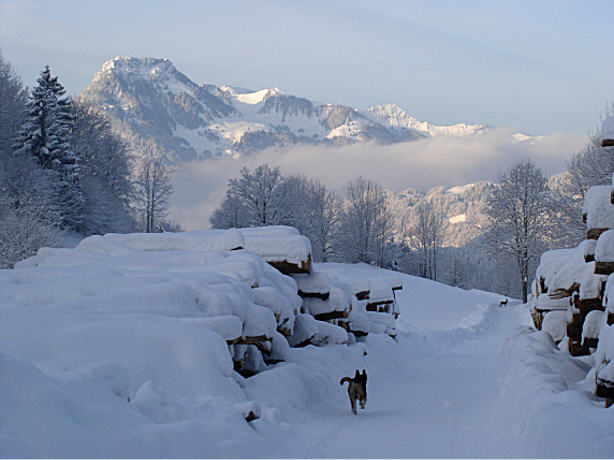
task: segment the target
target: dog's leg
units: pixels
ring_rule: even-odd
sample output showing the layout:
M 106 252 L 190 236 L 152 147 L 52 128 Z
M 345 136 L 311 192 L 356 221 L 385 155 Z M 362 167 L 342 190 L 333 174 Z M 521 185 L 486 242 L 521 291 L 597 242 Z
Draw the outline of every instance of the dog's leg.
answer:
M 361 398 L 360 401 L 360 403 L 361 409 L 365 409 L 366 401 L 366 397 L 365 399 Z
M 354 414 L 357 414 L 356 405 L 356 400 L 354 398 L 350 397 L 350 401 L 353 415 Z

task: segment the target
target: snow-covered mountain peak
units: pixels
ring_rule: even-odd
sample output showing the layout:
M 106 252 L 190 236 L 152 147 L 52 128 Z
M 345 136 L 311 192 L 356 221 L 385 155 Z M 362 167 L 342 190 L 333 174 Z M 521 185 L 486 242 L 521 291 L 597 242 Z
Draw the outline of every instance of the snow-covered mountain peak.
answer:
M 452 127 L 440 127 L 416 120 L 395 104 L 377 106 L 362 112 L 348 106 L 318 103 L 305 98 L 285 93 L 275 86 L 255 91 L 235 86 L 207 83 L 197 84 L 182 73 L 167 59 L 126 57 L 116 57 L 104 63 L 89 87 L 80 95 L 81 99 L 102 109 L 111 118 L 114 128 L 125 138 L 139 146 L 144 141 L 152 141 L 161 147 L 170 161 L 196 159 L 206 157 L 251 153 L 271 147 L 306 144 L 340 145 L 357 142 L 374 141 L 381 144 L 399 143 L 437 135 L 471 135 L 484 128 L 480 125 L 456 125 Z
M 489 125 L 474 125 L 463 123 L 447 126 L 441 126 L 430 123 L 417 120 L 395 104 L 380 105 L 373 106 L 364 111 L 364 115 L 373 120 L 391 128 L 399 130 L 407 130 L 416 131 L 425 136 L 431 137 L 439 135 L 450 136 L 463 136 L 477 134 L 487 130 Z
M 277 88 L 273 87 L 274 88 L 264 89 L 250 93 L 245 93 L 239 94 L 235 93 L 235 98 L 239 101 L 243 103 L 250 104 L 257 104 L 263 102 L 272 97 L 285 94 Z
M 132 74 L 141 77 L 145 77 L 149 75 L 156 76 L 163 73 L 174 72 L 178 72 L 170 60 L 161 58 L 152 58 L 120 57 L 118 56 L 104 63 L 101 70 L 98 74 L 102 73 L 117 72 Z

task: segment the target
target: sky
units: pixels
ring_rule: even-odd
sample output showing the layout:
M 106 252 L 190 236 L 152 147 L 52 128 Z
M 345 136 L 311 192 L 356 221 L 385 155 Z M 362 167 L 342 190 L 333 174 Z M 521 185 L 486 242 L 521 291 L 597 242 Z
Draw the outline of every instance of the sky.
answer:
M 82 92 L 105 61 L 116 56 L 165 57 L 193 81 L 233 85 L 256 89 L 278 87 L 285 92 L 318 101 L 363 108 L 378 104 L 395 103 L 417 118 L 442 125 L 462 122 L 488 124 L 536 135 L 560 133 L 585 135 L 595 130 L 608 102 L 614 100 L 614 1 L 570 1 L 383 1 L 204 1 L 56 0 L 52 1 L 0 0 L 0 49 L 28 86 L 33 84 L 43 66 L 47 63 L 72 95 Z

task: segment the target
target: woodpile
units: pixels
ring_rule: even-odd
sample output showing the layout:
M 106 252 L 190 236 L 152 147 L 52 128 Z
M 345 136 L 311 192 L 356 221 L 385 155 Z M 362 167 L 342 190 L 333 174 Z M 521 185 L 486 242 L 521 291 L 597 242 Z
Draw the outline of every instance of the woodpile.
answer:
M 394 293 L 403 288 L 399 278 L 368 266 L 361 266 L 357 269 L 354 265 L 325 263 L 314 266 L 310 274 L 291 274 L 297 285 L 298 294 L 303 300 L 302 313 L 308 314 L 316 320 L 328 323 L 349 333 L 352 340 L 366 336 L 371 332 L 384 333 L 396 337 L 394 322 L 399 314 Z M 319 335 L 311 333 L 311 337 L 298 337 L 295 342 L 301 346 L 322 341 Z M 384 315 L 381 319 L 370 314 Z

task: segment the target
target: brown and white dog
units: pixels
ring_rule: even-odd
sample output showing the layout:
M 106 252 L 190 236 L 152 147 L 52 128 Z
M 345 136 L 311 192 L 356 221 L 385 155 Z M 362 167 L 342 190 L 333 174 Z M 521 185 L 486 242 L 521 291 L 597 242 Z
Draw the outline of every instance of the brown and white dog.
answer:
M 353 414 L 357 414 L 356 405 L 356 400 L 359 400 L 361 408 L 364 409 L 367 401 L 367 390 L 366 386 L 367 382 L 367 376 L 366 372 L 363 368 L 362 375 L 357 368 L 354 378 L 345 377 L 340 380 L 340 385 L 346 382 L 349 382 L 348 393 Z

